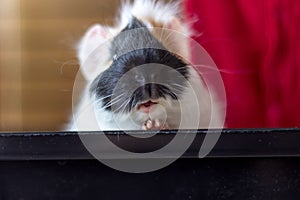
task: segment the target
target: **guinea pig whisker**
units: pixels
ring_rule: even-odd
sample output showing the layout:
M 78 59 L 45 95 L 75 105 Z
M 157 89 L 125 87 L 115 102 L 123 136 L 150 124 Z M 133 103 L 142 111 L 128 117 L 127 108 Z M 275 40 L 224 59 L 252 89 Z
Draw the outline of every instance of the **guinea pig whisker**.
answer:
M 184 89 L 186 89 L 186 86 L 181 85 L 176 83 L 171 83 L 171 86 L 178 87 Z
M 159 30 L 161 30 L 160 37 L 159 41 L 162 41 L 162 38 L 165 33 L 166 29 L 165 28 L 165 24 L 163 24 L 163 27 Z
M 121 98 L 122 100 L 122 98 L 125 94 L 124 93 L 122 94 L 117 96 L 111 99 L 111 102 L 113 102 L 117 100 L 119 101 Z
M 168 70 L 168 72 L 172 71 L 176 70 L 174 71 L 179 71 L 180 73 L 180 70 L 187 69 L 187 66 L 183 66 L 183 67 L 176 68 Z
M 122 98 L 119 99 L 113 102 L 111 101 L 104 107 L 107 108 L 117 104 L 118 102 L 122 100 Z
M 125 110 L 128 105 L 130 101 L 128 98 L 126 105 L 122 107 L 124 108 L 122 109 L 121 113 L 125 113 Z
M 128 99 L 126 104 L 124 105 L 122 110 L 121 113 L 125 113 L 125 110 L 129 104 L 130 100 L 129 102 L 129 99 Z
M 172 35 L 173 33 L 174 35 L 173 31 L 169 31 L 171 32 L 167 33 L 167 35 L 164 39 L 163 37 L 163 41 L 164 43 L 169 42 L 169 39 L 173 37 L 171 37 Z
M 161 60 L 165 60 L 171 53 L 172 52 L 166 51 L 164 55 L 161 59 Z
M 122 94 L 118 96 L 113 98 L 110 102 L 110 104 L 105 105 L 105 108 L 109 107 L 114 104 L 118 102 L 115 102 L 117 99 L 118 101 L 122 99 L 121 97 L 125 94 Z M 109 98 L 113 96 L 114 95 L 110 95 L 106 96 L 96 100 L 97 103 L 102 103 L 102 102 L 105 98 Z
M 98 99 L 96 99 L 97 103 L 99 100 L 100 102 L 106 98 L 108 98 L 112 96 L 112 94 L 110 95 L 108 95 L 104 97 L 102 97 Z
M 127 107 L 125 106 L 129 103 L 129 99 L 128 99 L 125 101 L 116 109 L 113 111 L 115 112 L 119 111 L 122 107 Z
M 105 109 L 114 105 L 115 105 L 120 101 L 124 99 L 125 98 L 120 98 L 117 100 L 111 101 L 103 107 Z
M 168 88 L 167 87 L 164 87 L 160 88 L 160 91 L 165 94 L 169 95 L 173 98 L 177 99 L 177 95 Z
M 230 71 L 232 70 L 219 69 L 216 67 L 211 66 L 207 65 L 200 64 L 198 65 L 193 65 L 196 67 L 208 69 L 215 71 L 224 73 L 229 74 L 237 74 L 237 73 Z
M 110 104 L 112 103 L 105 105 L 106 106 L 99 108 L 102 110 L 106 109 L 116 104 L 117 103 Z
M 183 66 L 183 67 L 176 68 L 176 70 L 187 69 L 187 66 Z

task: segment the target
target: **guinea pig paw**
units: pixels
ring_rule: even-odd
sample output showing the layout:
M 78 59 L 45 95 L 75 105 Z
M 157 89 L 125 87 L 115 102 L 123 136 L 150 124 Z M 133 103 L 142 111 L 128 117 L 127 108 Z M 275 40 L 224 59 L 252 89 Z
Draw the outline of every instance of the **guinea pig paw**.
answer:
M 145 130 L 161 130 L 168 129 L 168 125 L 165 121 L 165 123 L 161 123 L 160 120 L 157 119 L 153 120 L 149 119 L 143 124 L 142 129 Z

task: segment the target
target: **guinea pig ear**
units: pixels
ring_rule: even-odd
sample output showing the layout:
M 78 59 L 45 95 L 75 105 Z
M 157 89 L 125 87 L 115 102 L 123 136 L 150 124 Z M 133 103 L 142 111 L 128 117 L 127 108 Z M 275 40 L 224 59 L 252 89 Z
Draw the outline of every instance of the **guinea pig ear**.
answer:
M 105 65 L 108 61 L 110 56 L 109 51 L 109 44 L 108 40 L 111 36 L 109 29 L 110 28 L 97 24 L 90 27 L 81 40 L 78 46 L 77 52 L 80 63 L 80 67 L 81 71 L 86 79 L 87 80 L 91 80 L 95 78 L 100 72 L 104 71 L 106 67 Z
M 167 42 L 167 46 L 169 46 L 169 49 L 185 59 L 189 60 L 190 58 L 189 46 L 188 41 L 189 34 L 186 28 L 180 20 L 176 17 L 172 17 L 163 27 L 172 30 L 169 34 L 166 34 L 167 38 L 166 37 Z

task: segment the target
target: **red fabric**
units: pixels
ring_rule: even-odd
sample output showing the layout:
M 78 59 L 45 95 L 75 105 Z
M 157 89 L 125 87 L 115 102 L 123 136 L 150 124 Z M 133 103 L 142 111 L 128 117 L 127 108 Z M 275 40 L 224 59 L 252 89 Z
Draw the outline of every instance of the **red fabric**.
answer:
M 185 0 L 185 9 L 189 20 L 196 21 L 191 25 L 199 35 L 194 37 L 209 53 L 219 68 L 227 71 L 221 74 L 226 88 L 227 102 L 227 112 L 226 123 L 229 128 L 252 127 L 300 127 L 300 0 L 294 0 Z M 192 52 L 195 57 L 197 52 Z

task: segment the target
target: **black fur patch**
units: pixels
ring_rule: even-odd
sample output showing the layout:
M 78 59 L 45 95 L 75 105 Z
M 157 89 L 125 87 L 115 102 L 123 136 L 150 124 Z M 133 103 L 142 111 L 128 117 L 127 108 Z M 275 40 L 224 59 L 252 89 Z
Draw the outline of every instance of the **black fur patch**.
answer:
M 144 24 L 135 18 L 133 18 L 132 22 L 125 27 L 120 34 L 115 37 L 111 45 L 111 57 L 114 57 L 112 65 L 97 77 L 92 84 L 89 92 L 96 93 L 96 97 L 100 99 L 104 104 L 105 109 L 111 110 L 113 106 L 115 112 L 129 112 L 137 105 L 142 102 L 152 99 L 165 98 L 168 96 L 175 100 L 178 99 L 183 90 L 189 75 L 188 73 L 187 64 L 175 55 L 167 50 L 155 37 L 151 35 L 150 31 L 146 28 Z M 130 71 L 134 74 L 122 82 L 116 89 L 116 85 L 125 73 Z M 137 67 L 146 64 L 148 65 L 146 71 L 140 70 L 134 71 Z M 165 69 L 158 67 L 157 63 L 169 67 Z M 122 35 L 128 31 L 130 30 L 130 34 Z M 182 77 L 177 76 L 179 72 Z M 116 97 L 115 100 L 111 98 Z

